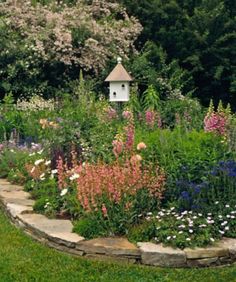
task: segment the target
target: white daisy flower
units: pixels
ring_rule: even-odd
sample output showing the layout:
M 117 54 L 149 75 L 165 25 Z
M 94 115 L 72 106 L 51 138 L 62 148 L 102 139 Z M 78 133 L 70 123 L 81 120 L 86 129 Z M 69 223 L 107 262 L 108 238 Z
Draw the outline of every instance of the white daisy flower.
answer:
M 38 159 L 40 160 L 36 160 L 34 164 L 37 166 L 38 165 L 43 162 L 44 162 L 44 159 Z
M 67 194 L 68 190 L 68 188 L 67 190 L 66 188 L 62 190 L 60 194 L 60 196 L 63 196 Z
M 225 222 L 221 223 L 221 226 L 223 226 L 227 225 L 228 222 L 227 221 L 223 221 Z
M 78 179 L 80 176 L 79 174 L 75 173 L 69 178 L 71 181 Z
M 47 166 L 51 164 L 51 160 L 49 160 L 45 162 L 46 167 Z

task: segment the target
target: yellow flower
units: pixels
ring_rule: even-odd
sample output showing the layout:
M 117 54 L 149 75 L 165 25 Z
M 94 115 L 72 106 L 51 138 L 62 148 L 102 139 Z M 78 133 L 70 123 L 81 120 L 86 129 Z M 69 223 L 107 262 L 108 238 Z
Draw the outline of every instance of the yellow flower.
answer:
M 48 124 L 48 123 L 47 119 L 40 119 L 39 122 L 43 129 L 45 129 Z

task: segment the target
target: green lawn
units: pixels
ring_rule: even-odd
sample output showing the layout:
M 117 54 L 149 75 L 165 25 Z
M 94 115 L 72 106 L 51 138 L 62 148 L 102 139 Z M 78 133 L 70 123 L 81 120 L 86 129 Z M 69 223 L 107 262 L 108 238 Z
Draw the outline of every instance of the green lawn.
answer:
M 118 263 L 100 262 L 93 260 L 82 259 L 63 254 L 54 250 L 37 243 L 10 224 L 8 219 L 4 215 L 0 209 L 0 282 L 17 281 L 23 282 L 26 281 L 81 281 L 85 282 L 96 281 L 107 281 L 111 282 L 120 281 L 124 282 L 128 281 L 159 281 L 163 282 L 168 281 L 172 281 L 176 282 L 181 281 L 205 281 L 209 282 L 212 281 L 216 282 L 224 281 L 231 282 L 236 281 L 236 267 L 208 269 L 167 269 L 137 266 L 129 265 Z

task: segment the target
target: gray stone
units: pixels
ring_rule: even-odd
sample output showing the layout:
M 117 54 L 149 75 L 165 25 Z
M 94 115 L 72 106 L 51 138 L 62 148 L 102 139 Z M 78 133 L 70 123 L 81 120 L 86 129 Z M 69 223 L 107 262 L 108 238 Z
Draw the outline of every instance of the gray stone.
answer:
M 3 185 L 9 185 L 10 184 L 9 181 L 8 181 L 4 178 L 0 178 L 0 186 Z
M 9 203 L 7 204 L 7 208 L 8 212 L 12 215 L 11 216 L 15 218 L 18 215 L 23 213 L 32 212 L 33 210 L 33 208 L 29 206 L 20 205 L 16 204 Z
M 74 248 L 69 248 L 66 246 L 61 245 L 51 241 L 46 240 L 46 245 L 59 251 L 64 252 L 71 254 L 75 256 L 82 256 L 85 254 L 81 251 L 77 250 Z
M 48 233 L 48 235 L 49 239 L 53 241 L 58 244 L 67 246 L 67 247 L 71 248 L 75 248 L 76 243 L 78 243 L 84 240 L 84 237 L 78 235 L 74 233 L 68 232 L 64 232 L 60 233 L 58 232 L 56 233 Z
M 0 191 L 0 197 L 2 197 L 4 199 L 10 198 L 12 199 L 16 198 L 14 199 L 28 199 L 30 198 L 30 194 L 24 191 L 20 190 L 14 190 L 10 191 Z
M 3 199 L 3 200 L 5 204 L 5 205 L 12 204 L 24 206 L 33 207 L 33 206 L 35 202 L 34 200 L 28 199 L 24 199 L 10 198 L 7 198 Z
M 229 256 L 229 253 L 228 248 L 220 246 L 210 246 L 206 248 L 197 248 L 193 249 L 189 248 L 184 249 L 184 251 L 186 254 L 187 259 L 195 259 L 210 258 L 221 257 L 225 257 Z
M 36 230 L 42 231 L 44 233 L 49 233 L 56 234 L 54 233 L 72 232 L 73 225 L 72 225 L 71 221 L 67 220 L 51 219 L 49 219 L 43 215 L 39 214 L 20 214 L 18 217 L 26 224 L 33 229 Z
M 187 265 L 191 267 L 205 267 L 213 265 L 216 265 L 219 260 L 219 258 L 217 257 L 212 257 L 212 258 L 196 259 L 191 259 L 187 260 Z
M 140 252 L 138 248 L 133 244 L 128 241 L 127 239 L 123 238 L 97 238 L 99 239 L 94 239 L 87 241 L 82 242 L 76 245 L 76 248 L 83 251 L 88 254 L 102 254 L 114 256 L 131 257 L 140 258 Z
M 223 248 L 227 248 L 229 251 L 230 257 L 234 259 L 236 259 L 236 239 L 230 238 L 223 238 L 219 243 L 218 245 L 222 247 Z
M 12 184 L 8 182 L 3 182 L 1 183 L 0 181 L 0 191 L 12 192 L 13 191 L 23 191 L 24 187 L 23 189 L 23 186 Z
M 41 235 L 53 241 L 58 244 L 65 245 L 72 248 L 75 247 L 75 244 L 83 240 L 84 240 L 84 238 L 74 233 L 72 233 L 73 226 L 71 222 L 72 221 L 67 220 L 51 219 L 49 219 L 42 215 L 38 214 L 20 214 L 18 216 L 23 223 L 28 226 L 28 228 L 34 231 L 34 233 Z
M 121 262 L 121 263 L 125 262 L 126 263 L 133 264 L 137 263 L 137 260 L 134 258 L 130 258 L 115 256 L 110 256 L 98 254 L 86 254 L 85 257 L 91 259 L 103 261 L 107 261 L 111 262 L 112 261 L 117 262 Z
M 228 265 L 232 263 L 233 259 L 230 257 L 220 257 L 219 260 L 221 265 L 226 265 L 227 264 Z
M 170 247 L 165 247 L 161 244 L 155 244 L 147 242 L 145 243 L 138 243 L 139 248 L 140 246 L 141 254 L 141 259 L 143 264 L 158 266 L 179 267 L 187 266 L 186 265 L 186 257 L 185 252 L 179 249 L 174 249 Z

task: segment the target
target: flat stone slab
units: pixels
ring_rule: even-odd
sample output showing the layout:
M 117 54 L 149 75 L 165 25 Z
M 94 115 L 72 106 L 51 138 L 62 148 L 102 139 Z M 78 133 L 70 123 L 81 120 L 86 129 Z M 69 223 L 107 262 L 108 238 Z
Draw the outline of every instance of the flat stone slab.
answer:
M 21 187 L 22 190 L 23 188 L 23 187 L 19 185 L 11 184 L 8 180 L 1 178 L 0 179 L 0 184 L 1 188 L 6 185 L 9 186 L 16 186 Z
M 0 191 L 0 197 L 1 197 L 5 199 L 9 198 L 22 199 L 28 199 L 30 198 L 30 194 L 21 190 L 19 191 L 11 190 L 13 191 Z
M 45 233 L 53 233 L 51 234 L 67 232 L 69 233 L 72 232 L 73 226 L 71 222 L 72 221 L 67 220 L 53 219 L 49 219 L 43 215 L 39 214 L 22 214 L 18 216 L 23 222 L 27 224 L 34 229 L 36 229 L 41 231 Z
M 97 238 L 99 239 L 94 239 L 87 241 L 85 241 L 80 244 L 76 244 L 76 249 L 78 249 L 90 254 L 102 254 L 116 256 L 136 257 L 140 258 L 140 251 L 135 245 L 131 243 L 125 238 Z
M 24 206 L 33 207 L 33 206 L 35 202 L 34 200 L 29 199 L 25 199 L 9 198 L 4 198 L 3 200 L 6 205 L 9 204 L 13 204 L 20 205 Z
M 67 247 L 71 247 L 75 248 L 75 245 L 80 242 L 84 240 L 85 240 L 85 238 L 74 233 L 68 232 L 60 232 L 62 233 L 56 232 L 58 233 L 48 233 L 50 239 L 58 244 L 62 245 L 66 245 Z
M 230 256 L 235 259 L 236 257 L 236 239 L 230 238 L 223 238 L 219 243 L 218 245 L 224 248 L 227 248 L 229 251 Z
M 27 206 L 16 204 L 8 203 L 7 205 L 7 209 L 10 214 L 15 218 L 16 217 L 20 214 L 29 212 L 33 212 L 33 208 L 29 206 Z
M 174 249 L 170 247 L 165 247 L 161 244 L 155 244 L 148 242 L 141 243 L 141 242 L 137 244 L 140 248 L 141 252 L 141 259 L 143 264 L 152 265 L 156 266 L 181 267 L 186 266 L 186 257 L 185 252 L 179 249 Z
M 42 215 L 38 214 L 22 214 L 18 215 L 18 217 L 23 223 L 29 227 L 29 228 L 37 233 L 39 232 L 43 235 L 55 242 L 59 244 L 63 244 L 71 247 L 75 247 L 75 243 L 77 243 L 83 240 L 84 240 L 84 238 L 74 233 L 72 233 L 73 226 L 71 222 L 72 221 L 67 220 L 53 219 L 49 219 L 46 217 Z
M 217 265 L 217 263 L 219 260 L 219 258 L 217 257 L 212 257 L 212 258 L 196 259 L 187 260 L 187 263 L 189 267 L 207 267 L 213 265 Z
M 7 183 L 9 184 L 3 184 L 5 185 L 0 184 L 0 192 L 4 191 L 7 192 L 19 191 L 23 191 L 23 187 L 18 185 L 14 185 Z
M 22 191 L 24 189 L 23 186 L 18 185 L 14 184 L 12 184 L 8 181 L 5 179 L 0 179 L 0 191 L 10 191 L 8 192 L 15 191 Z
M 0 198 L 2 198 L 4 203 L 7 204 L 9 203 L 19 205 L 32 207 L 34 204 L 36 202 L 30 199 L 30 194 L 26 192 L 25 193 L 22 189 L 18 189 L 18 186 L 12 186 L 12 187 L 9 185 L 5 187 L 7 188 L 0 191 Z
M 221 257 L 225 257 L 229 256 L 229 251 L 227 247 L 219 246 L 210 246 L 206 248 L 198 248 L 192 249 L 188 248 L 184 249 L 187 259 L 199 259 L 208 258 Z

